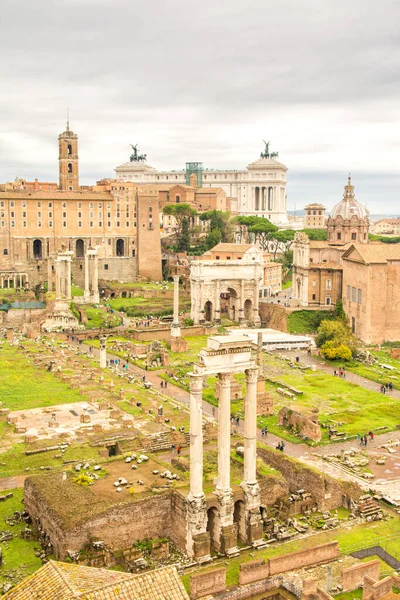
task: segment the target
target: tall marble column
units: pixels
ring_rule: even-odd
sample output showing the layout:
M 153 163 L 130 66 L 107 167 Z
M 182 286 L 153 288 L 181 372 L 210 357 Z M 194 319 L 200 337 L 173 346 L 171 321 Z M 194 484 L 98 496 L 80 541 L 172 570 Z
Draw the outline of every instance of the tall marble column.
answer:
M 55 263 L 55 274 L 56 294 L 56 299 L 59 300 L 61 299 L 61 268 L 60 261 L 57 257 Z
M 99 356 L 100 368 L 106 368 L 107 364 L 106 347 L 106 343 L 107 339 L 105 336 L 101 336 L 103 337 L 100 337 L 100 347 Z
M 232 490 L 230 484 L 230 431 L 231 427 L 230 400 L 231 373 L 222 373 L 218 374 L 219 382 L 218 432 L 218 472 L 217 487 L 215 493 L 219 499 L 218 508 L 218 512 L 219 520 L 217 525 L 218 531 L 214 542 L 217 549 L 220 552 L 229 556 L 238 554 L 237 541 L 237 529 L 233 522 L 234 510 L 234 500 Z
M 69 258 L 65 261 L 66 265 L 66 275 L 65 273 L 66 279 L 66 283 L 65 281 L 66 287 L 66 299 L 71 302 L 72 296 L 71 275 L 71 258 Z
M 85 264 L 84 277 L 85 284 L 84 282 L 84 297 L 86 301 L 89 301 L 90 294 L 89 283 L 89 257 L 86 251 L 84 259 Z
M 244 483 L 252 485 L 257 483 L 256 475 L 257 441 L 257 390 L 258 368 L 246 370 L 245 418 L 244 425 Z
M 219 395 L 218 418 L 218 474 L 217 489 L 223 491 L 230 490 L 230 432 L 231 426 L 230 401 L 231 373 L 222 373 L 218 375 L 219 383 Z
M 256 473 L 257 463 L 257 395 L 258 367 L 245 370 L 246 378 L 245 413 L 244 434 L 244 480 L 241 485 L 244 491 L 245 497 L 245 529 L 243 542 L 251 544 L 255 547 L 259 547 L 265 545 L 263 538 L 263 530 L 260 511 L 261 501 L 261 495 Z
M 186 548 L 189 556 L 201 562 L 211 560 L 210 553 L 210 536 L 207 530 L 207 506 L 203 489 L 203 451 L 202 406 L 203 375 L 195 373 L 190 373 L 190 489 L 187 501 L 187 541 Z
M 221 322 L 221 310 L 220 299 L 221 301 L 220 294 L 220 281 L 217 279 L 215 283 L 215 323 L 218 324 Z
M 245 321 L 244 306 L 245 299 L 244 298 L 244 280 L 240 280 L 240 288 L 239 309 L 239 323 L 243 323 Z
M 174 286 L 173 309 L 173 322 L 171 328 L 171 337 L 180 337 L 181 335 L 179 317 L 179 275 L 174 275 L 173 279 L 174 281 Z
M 99 288 L 98 279 L 99 281 L 98 272 L 98 251 L 94 250 L 92 257 L 92 302 L 97 303 L 99 302 Z

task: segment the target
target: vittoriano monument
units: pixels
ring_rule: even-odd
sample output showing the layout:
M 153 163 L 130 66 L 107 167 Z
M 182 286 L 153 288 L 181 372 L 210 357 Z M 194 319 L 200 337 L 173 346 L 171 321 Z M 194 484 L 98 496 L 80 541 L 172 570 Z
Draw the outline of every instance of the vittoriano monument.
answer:
M 147 154 L 138 154 L 138 144 L 134 145 L 130 144 L 131 148 L 132 148 L 133 152 L 130 157 L 130 162 L 145 162 L 147 159 Z

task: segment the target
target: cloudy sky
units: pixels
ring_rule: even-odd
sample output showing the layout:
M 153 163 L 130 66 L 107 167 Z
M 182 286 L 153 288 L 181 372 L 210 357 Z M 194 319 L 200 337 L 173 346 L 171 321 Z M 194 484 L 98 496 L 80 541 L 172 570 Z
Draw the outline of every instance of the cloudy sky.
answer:
M 400 2 L 390 0 L 201 0 L 2 0 L 0 52 L 0 183 L 19 176 L 57 181 L 57 135 L 65 129 L 66 107 L 70 107 L 71 128 L 80 135 L 80 182 L 87 185 L 102 177 L 113 175 L 113 167 L 129 159 L 129 143 L 139 143 L 150 164 L 158 169 L 180 169 L 188 159 L 202 161 L 205 167 L 242 168 L 260 155 L 263 139 L 270 140 L 272 149 L 280 152 L 280 160 L 288 166 L 288 209 L 300 208 L 310 201 L 320 201 L 330 207 L 341 198 L 349 170 L 353 176 L 357 197 L 374 212 L 400 214 L 400 26 Z

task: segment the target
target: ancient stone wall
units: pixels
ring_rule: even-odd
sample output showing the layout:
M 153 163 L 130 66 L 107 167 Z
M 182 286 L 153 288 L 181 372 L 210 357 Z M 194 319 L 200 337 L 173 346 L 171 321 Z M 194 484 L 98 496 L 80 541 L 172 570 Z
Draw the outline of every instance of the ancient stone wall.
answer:
M 266 327 L 282 331 L 287 333 L 287 324 L 286 319 L 288 312 L 285 308 L 280 306 L 276 304 L 273 304 L 260 300 L 259 305 L 259 312 L 262 323 L 265 323 Z
M 295 431 L 312 440 L 318 442 L 321 440 L 321 429 L 318 420 L 318 412 L 313 414 L 306 414 L 292 409 L 288 407 L 282 407 L 278 414 L 278 424 L 286 428 L 291 428 Z
M 193 575 L 190 579 L 190 599 L 195 600 L 202 597 L 220 592 L 224 592 L 226 588 L 226 568 L 221 568 L 210 571 Z
M 286 480 L 291 491 L 302 489 L 310 492 L 321 510 L 330 510 L 343 505 L 344 497 L 351 498 L 356 500 L 362 495 L 362 491 L 357 484 L 349 482 L 340 482 L 307 466 L 292 458 L 287 456 L 281 452 L 268 447 L 258 448 L 257 453 L 265 462 L 280 472 Z
M 269 576 L 269 564 L 266 563 L 264 559 L 256 560 L 241 564 L 240 566 L 239 579 L 239 584 L 242 585 L 247 584 L 264 579 L 267 579 Z
M 289 486 L 287 482 L 284 478 L 280 478 L 275 475 L 269 475 L 258 479 L 261 495 L 261 504 L 264 506 L 273 506 L 277 500 L 282 499 L 287 497 L 289 493 Z
M 300 568 L 313 564 L 329 561 L 338 558 L 339 553 L 337 541 L 317 546 L 310 549 L 284 555 L 269 559 L 268 562 L 270 575 L 273 575 Z
M 87 521 L 74 528 L 63 531 L 59 518 L 44 503 L 36 486 L 32 484 L 32 479 L 28 478 L 25 482 L 25 507 L 33 519 L 38 518 L 42 526 L 49 536 L 54 547 L 54 552 L 57 559 L 65 559 L 67 550 L 78 551 L 93 538 L 104 541 L 105 545 L 111 549 L 121 549 L 130 547 L 137 539 L 161 537 L 171 537 L 171 529 L 175 527 L 174 520 L 171 515 L 171 494 L 169 493 L 126 503 L 116 504 L 103 513 L 92 517 L 88 516 Z
M 376 581 L 370 577 L 366 576 L 364 582 L 362 600 L 378 600 L 383 597 L 392 592 L 393 580 L 390 576 L 385 578 L 380 581 Z
M 185 498 L 177 491 L 173 491 L 171 499 L 171 524 L 170 537 L 176 546 L 182 549 L 186 549 L 187 533 L 187 523 L 186 519 L 187 509 Z
M 380 572 L 380 560 L 373 560 L 365 563 L 362 563 L 343 570 L 342 573 L 341 584 L 343 587 L 343 591 L 349 591 L 354 590 L 362 586 L 364 582 L 364 577 L 367 576 L 375 580 L 375 581 L 379 580 Z

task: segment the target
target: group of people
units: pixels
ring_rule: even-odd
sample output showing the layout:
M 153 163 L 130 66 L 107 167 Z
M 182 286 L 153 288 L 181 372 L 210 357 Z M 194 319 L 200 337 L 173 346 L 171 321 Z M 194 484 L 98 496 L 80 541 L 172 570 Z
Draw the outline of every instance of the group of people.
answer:
M 160 386 L 161 389 L 166 389 L 167 387 L 168 382 L 166 381 L 161 381 Z
M 266 427 L 261 430 L 262 437 L 266 437 L 268 433 L 268 428 Z
M 277 443 L 276 449 L 282 451 L 280 452 L 284 452 L 285 448 L 285 443 L 284 441 L 280 441 L 279 443 L 278 441 L 278 445 Z
M 367 435 L 368 435 L 371 441 L 375 440 L 374 439 L 374 434 L 371 430 L 367 433 L 369 434 L 361 436 L 359 432 L 357 435 L 357 439 L 360 441 L 360 445 L 367 446 L 368 440 L 368 439 Z
M 333 375 L 341 378 L 345 378 L 345 369 L 344 367 L 340 367 L 339 370 L 334 370 Z
M 393 390 L 393 386 L 392 382 L 388 382 L 390 383 L 382 384 L 380 387 L 380 392 L 386 395 L 387 391 L 391 391 Z
M 135 328 L 142 327 L 150 327 L 152 324 L 152 319 L 151 317 L 144 321 L 136 321 L 135 326 L 137 327 Z

